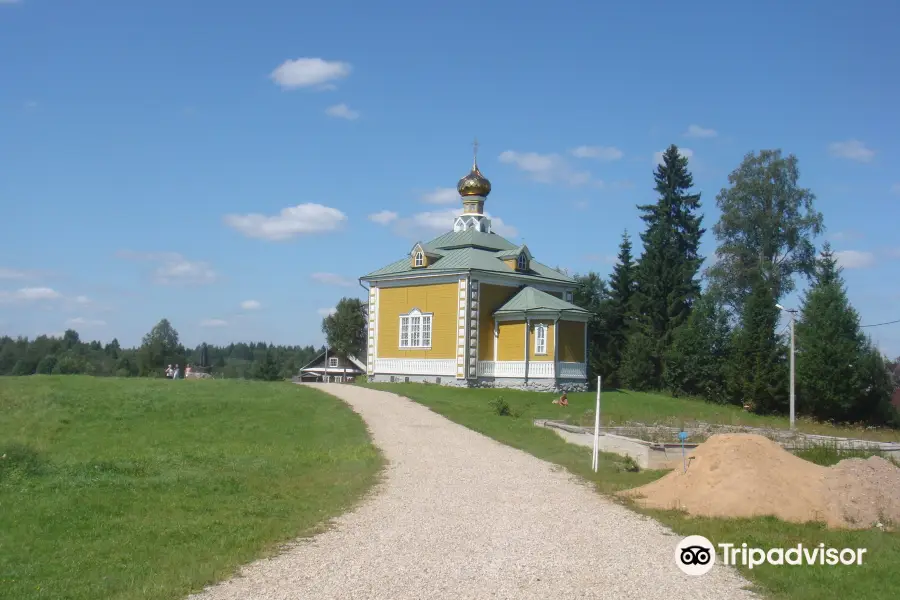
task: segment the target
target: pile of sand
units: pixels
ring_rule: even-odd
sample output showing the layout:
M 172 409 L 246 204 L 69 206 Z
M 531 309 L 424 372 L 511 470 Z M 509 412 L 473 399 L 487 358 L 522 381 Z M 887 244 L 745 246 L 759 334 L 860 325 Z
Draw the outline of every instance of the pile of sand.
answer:
M 689 456 L 687 472 L 677 469 L 655 482 L 619 494 L 635 499 L 639 505 L 652 508 L 682 510 L 695 516 L 738 517 L 773 516 L 791 522 L 821 521 L 832 527 L 867 528 L 879 523 L 900 523 L 900 468 L 881 458 L 845 460 L 830 468 L 819 466 L 797 457 L 767 438 L 753 434 L 719 434 L 700 445 Z

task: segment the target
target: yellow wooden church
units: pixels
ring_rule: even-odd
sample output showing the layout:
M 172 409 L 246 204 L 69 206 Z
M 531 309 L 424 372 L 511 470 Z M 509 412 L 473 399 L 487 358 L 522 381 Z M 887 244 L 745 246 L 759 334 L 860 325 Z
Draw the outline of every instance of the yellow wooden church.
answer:
M 517 246 L 492 231 L 490 218 L 484 214 L 484 205 L 492 185 L 480 171 L 475 160 L 470 172 L 457 182 L 463 208 L 449 232 L 430 241 L 416 243 L 404 258 L 359 278 L 369 284 L 367 374 L 370 381 L 410 381 L 469 387 L 509 387 L 572 391 L 586 388 L 587 324 L 590 313 L 572 303 L 576 282 L 570 277 L 537 261 L 527 245 Z

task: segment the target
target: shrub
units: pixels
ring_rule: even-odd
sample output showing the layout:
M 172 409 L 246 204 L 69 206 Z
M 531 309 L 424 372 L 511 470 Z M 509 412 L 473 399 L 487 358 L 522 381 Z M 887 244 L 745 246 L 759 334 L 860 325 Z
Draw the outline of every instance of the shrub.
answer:
M 511 408 L 509 404 L 502 396 L 498 396 L 498 397 L 490 402 L 490 405 L 495 414 L 499 416 L 514 416 Z

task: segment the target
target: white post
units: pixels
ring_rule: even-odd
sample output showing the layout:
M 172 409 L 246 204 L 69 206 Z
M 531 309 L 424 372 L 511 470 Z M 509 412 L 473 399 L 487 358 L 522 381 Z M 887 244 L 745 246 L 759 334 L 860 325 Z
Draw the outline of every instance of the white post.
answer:
M 598 376 L 597 381 L 597 394 L 595 416 L 595 427 L 593 449 L 593 456 L 592 467 L 595 473 L 598 471 L 599 463 L 599 441 L 600 421 L 601 399 L 601 393 L 602 381 L 601 376 Z
M 791 335 L 790 346 L 790 430 L 795 430 L 795 323 L 794 312 L 791 312 L 790 331 Z

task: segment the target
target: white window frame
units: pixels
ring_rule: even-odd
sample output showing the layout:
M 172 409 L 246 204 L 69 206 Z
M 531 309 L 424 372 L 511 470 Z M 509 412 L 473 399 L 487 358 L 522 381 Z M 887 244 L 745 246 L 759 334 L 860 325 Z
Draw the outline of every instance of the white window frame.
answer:
M 414 267 L 424 267 L 424 253 L 421 251 L 417 251 L 414 256 Z
M 431 349 L 433 326 L 433 313 L 423 313 L 416 308 L 406 314 L 401 314 L 399 318 L 399 338 L 398 347 L 403 350 L 412 349 Z
M 528 271 L 528 260 L 527 256 L 522 252 L 517 259 L 517 268 L 521 271 Z
M 336 357 L 329 357 L 327 366 L 330 368 L 338 367 L 339 365 L 339 359 Z
M 534 351 L 535 355 L 547 355 L 547 343 L 548 325 L 541 323 L 535 324 L 535 334 Z

